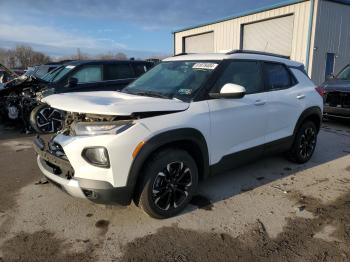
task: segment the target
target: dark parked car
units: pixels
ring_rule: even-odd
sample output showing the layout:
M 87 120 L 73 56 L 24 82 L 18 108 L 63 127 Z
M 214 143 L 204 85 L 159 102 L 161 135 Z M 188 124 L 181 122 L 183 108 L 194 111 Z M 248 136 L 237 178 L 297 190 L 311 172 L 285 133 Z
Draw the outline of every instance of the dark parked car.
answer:
M 110 60 L 106 61 L 102 60 L 95 60 L 93 61 L 71 61 L 60 66 L 40 78 L 35 75 L 31 75 L 17 79 L 6 84 L 4 89 L 0 90 L 0 99 L 3 98 L 3 106 L 9 117 L 16 117 L 23 120 L 28 127 L 28 119 L 36 132 L 45 133 L 55 132 L 62 127 L 62 113 L 50 108 L 46 105 L 40 103 L 41 98 L 54 93 L 79 92 L 120 90 L 154 65 L 150 62 L 129 60 L 125 61 Z
M 57 62 L 53 62 L 41 65 L 38 65 L 28 68 L 26 75 L 31 76 L 29 75 L 34 75 L 38 78 L 41 78 L 48 73 L 60 66 L 68 62 L 70 62 L 73 60 L 62 60 L 64 61 Z
M 327 117 L 346 118 L 350 119 L 350 65 L 348 65 L 337 75 L 332 77 L 321 85 L 324 89 L 325 95 L 324 115 Z

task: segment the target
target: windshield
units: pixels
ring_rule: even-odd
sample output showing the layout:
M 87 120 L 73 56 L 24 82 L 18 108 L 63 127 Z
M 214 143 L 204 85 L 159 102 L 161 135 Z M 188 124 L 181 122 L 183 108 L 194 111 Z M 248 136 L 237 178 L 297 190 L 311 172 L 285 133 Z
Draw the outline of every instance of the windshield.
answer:
M 126 87 L 123 92 L 140 95 L 160 97 L 169 99 L 176 98 L 182 100 L 189 101 L 205 82 L 217 66 L 219 62 L 199 61 L 172 61 L 170 62 L 163 62 L 158 65 Z
M 337 79 L 346 80 L 350 80 L 350 66 L 348 66 L 345 68 L 338 74 Z
M 74 68 L 76 66 L 67 65 L 69 66 L 61 66 L 44 75 L 42 78 L 44 80 L 48 82 L 56 82 L 58 81 Z
M 35 73 L 35 77 L 36 76 L 40 78 L 44 78 L 42 77 L 44 76 L 49 72 L 51 67 L 48 65 L 43 65 L 39 66 Z
M 28 68 L 28 69 L 25 74 L 26 76 L 30 76 L 34 74 L 37 69 L 37 67 L 32 67 Z

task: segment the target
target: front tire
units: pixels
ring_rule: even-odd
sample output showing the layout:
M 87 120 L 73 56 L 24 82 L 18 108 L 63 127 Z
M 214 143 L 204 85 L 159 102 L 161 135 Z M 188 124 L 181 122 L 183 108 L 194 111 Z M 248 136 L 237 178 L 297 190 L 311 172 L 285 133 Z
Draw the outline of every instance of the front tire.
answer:
M 317 140 L 317 130 L 316 126 L 313 122 L 309 121 L 307 121 L 301 126 L 296 135 L 295 140 L 291 149 L 288 153 L 288 158 L 292 161 L 301 164 L 305 163 L 310 160 L 314 152 L 316 146 Z
M 41 104 L 39 105 L 33 109 L 30 115 L 30 123 L 32 127 L 35 131 L 36 132 L 40 134 L 45 134 L 54 133 L 60 130 L 63 126 L 63 112 L 59 110 L 50 107 L 49 105 L 45 104 Z
M 152 217 L 160 219 L 172 217 L 181 212 L 187 205 L 191 199 L 197 188 L 198 182 L 198 169 L 195 161 L 186 151 L 178 149 L 167 149 L 156 153 L 148 162 L 145 167 L 143 172 L 144 178 L 143 182 L 141 186 L 141 191 L 139 199 L 139 204 L 146 213 Z

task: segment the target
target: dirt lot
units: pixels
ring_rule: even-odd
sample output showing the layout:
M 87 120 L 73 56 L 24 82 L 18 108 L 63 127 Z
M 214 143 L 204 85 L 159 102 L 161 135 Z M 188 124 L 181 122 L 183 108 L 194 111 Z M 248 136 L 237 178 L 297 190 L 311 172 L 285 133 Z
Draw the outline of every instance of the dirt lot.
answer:
M 174 261 L 178 262 L 199 261 L 350 261 L 350 123 L 327 122 L 323 124 L 314 158 L 305 165 L 293 165 L 280 156 L 268 158 L 222 175 L 211 178 L 200 185 L 200 193 L 184 213 L 174 218 L 162 221 L 151 219 L 133 205 L 125 208 L 98 205 L 82 200 L 71 198 L 49 184 L 37 184 L 41 176 L 36 164 L 34 152 L 31 148 L 32 137 L 20 135 L 15 131 L 0 127 L 0 261 Z

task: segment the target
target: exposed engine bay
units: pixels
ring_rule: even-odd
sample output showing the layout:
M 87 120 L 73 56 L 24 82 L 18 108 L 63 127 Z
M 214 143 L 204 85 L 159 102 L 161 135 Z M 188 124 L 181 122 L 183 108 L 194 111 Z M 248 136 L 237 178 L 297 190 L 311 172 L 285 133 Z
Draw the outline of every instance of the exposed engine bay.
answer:
M 8 120 L 18 122 L 23 125 L 24 130 L 30 130 L 29 117 L 31 112 L 39 103 L 46 86 L 44 82 L 32 76 L 23 75 L 10 81 L 5 84 L 4 89 L 0 90 L 0 107 L 1 117 Z

